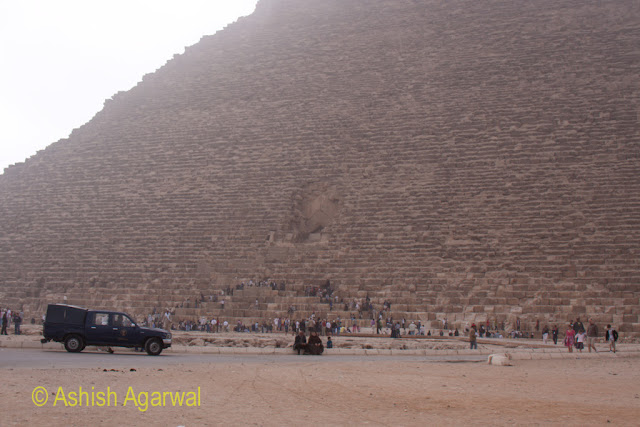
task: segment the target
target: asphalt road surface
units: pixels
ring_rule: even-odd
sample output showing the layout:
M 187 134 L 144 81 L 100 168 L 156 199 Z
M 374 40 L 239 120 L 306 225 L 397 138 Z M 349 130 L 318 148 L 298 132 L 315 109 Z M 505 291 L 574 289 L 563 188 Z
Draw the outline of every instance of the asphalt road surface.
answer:
M 10 348 L 0 348 L 0 369 L 23 368 L 51 369 L 64 368 L 119 368 L 158 367 L 181 364 L 206 363 L 277 363 L 307 363 L 311 361 L 319 363 L 335 363 L 357 361 L 439 362 L 461 363 L 466 362 L 483 362 L 487 360 L 487 355 L 441 356 L 375 356 L 341 355 L 299 356 L 294 354 L 290 355 L 194 354 L 165 352 L 158 356 L 149 356 L 145 353 L 137 352 L 123 348 L 115 348 L 115 353 L 111 354 L 89 348 L 80 353 L 69 353 L 63 350 L 18 349 Z

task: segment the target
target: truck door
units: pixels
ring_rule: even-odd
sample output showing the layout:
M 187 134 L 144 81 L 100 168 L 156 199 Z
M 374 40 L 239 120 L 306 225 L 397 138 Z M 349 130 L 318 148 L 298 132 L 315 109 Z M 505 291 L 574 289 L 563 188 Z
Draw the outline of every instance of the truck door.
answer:
M 94 345 L 106 345 L 112 342 L 113 332 L 109 317 L 110 317 L 110 313 L 106 312 L 90 312 L 88 315 L 87 324 L 85 329 L 86 333 L 87 343 Z
M 112 340 L 115 345 L 121 345 L 136 344 L 138 340 L 138 334 L 139 332 L 137 327 L 131 318 L 124 314 L 120 313 L 112 313 L 112 327 L 113 335 Z

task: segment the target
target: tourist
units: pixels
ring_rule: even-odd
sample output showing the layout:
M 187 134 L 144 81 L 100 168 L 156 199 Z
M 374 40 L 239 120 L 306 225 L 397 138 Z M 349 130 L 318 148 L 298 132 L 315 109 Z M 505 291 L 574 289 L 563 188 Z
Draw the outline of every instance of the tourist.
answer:
M 13 318 L 15 330 L 14 329 L 14 334 L 16 335 L 20 335 L 21 333 L 20 327 L 23 320 L 23 313 L 21 312 L 14 312 L 14 318 Z
M 552 329 L 552 336 L 554 343 L 554 345 L 557 345 L 558 338 L 559 332 L 557 325 L 554 325 Z
M 592 347 L 594 351 L 594 352 L 598 353 L 597 352 L 595 345 L 596 338 L 598 337 L 598 328 L 596 324 L 594 323 L 592 318 L 589 318 L 589 325 L 587 329 L 587 341 L 588 351 L 591 352 Z
M 616 342 L 618 338 L 618 334 L 616 330 L 611 327 L 611 325 L 607 325 L 607 330 L 605 335 L 606 339 L 609 343 L 610 348 L 610 352 L 616 353 Z
M 333 348 L 333 343 L 331 337 L 329 336 L 327 340 L 327 348 Z
M 411 321 L 411 322 L 409 326 L 409 335 L 415 335 L 416 328 L 416 324 L 413 322 L 415 321 Z
M 566 333 L 565 332 L 564 344 L 568 349 L 569 353 L 573 352 L 573 347 L 575 343 L 575 331 L 572 324 L 569 324 Z
M 576 350 L 577 348 L 581 354 L 583 347 L 584 349 L 584 343 L 586 340 L 586 333 L 584 330 L 579 332 L 576 335 Z
M 469 336 L 470 345 L 470 349 L 477 349 L 477 339 L 476 335 L 477 335 L 476 329 L 476 325 L 472 324 L 470 329 Z
M 163 321 L 163 329 L 168 330 L 170 330 L 171 326 L 171 315 L 169 310 L 167 309 L 164 314 Z
M 8 335 L 7 330 L 7 321 L 8 323 L 7 314 L 7 310 L 3 310 L 2 317 L 2 325 L 0 335 Z
M 581 322 L 579 317 L 578 317 L 575 323 L 573 328 L 576 333 L 584 332 L 585 330 L 583 323 Z
M 318 335 L 316 331 L 312 331 L 307 344 L 306 351 L 307 349 L 308 354 L 315 355 L 319 355 L 323 353 L 324 349 L 321 339 Z
M 306 349 L 307 343 L 306 337 L 304 331 L 300 330 L 294 341 L 294 343 L 293 348 L 295 352 L 297 349 L 297 354 L 299 355 L 301 354 L 301 350 L 303 351 Z
M 548 337 L 549 333 L 549 329 L 547 325 L 546 324 L 543 328 L 542 333 L 542 339 L 544 344 L 547 344 Z

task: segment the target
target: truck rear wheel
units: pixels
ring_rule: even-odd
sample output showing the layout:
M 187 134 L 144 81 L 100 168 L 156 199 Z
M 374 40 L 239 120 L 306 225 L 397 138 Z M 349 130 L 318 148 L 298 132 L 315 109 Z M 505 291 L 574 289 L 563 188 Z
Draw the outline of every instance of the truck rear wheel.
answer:
M 156 356 L 160 354 L 161 353 L 163 348 L 162 344 L 158 338 L 152 338 L 148 340 L 147 340 L 145 344 L 145 351 L 146 351 L 148 355 Z
M 76 335 L 70 335 L 65 339 L 64 343 L 65 349 L 69 352 L 81 352 L 84 347 L 85 346 L 83 340 L 80 336 Z

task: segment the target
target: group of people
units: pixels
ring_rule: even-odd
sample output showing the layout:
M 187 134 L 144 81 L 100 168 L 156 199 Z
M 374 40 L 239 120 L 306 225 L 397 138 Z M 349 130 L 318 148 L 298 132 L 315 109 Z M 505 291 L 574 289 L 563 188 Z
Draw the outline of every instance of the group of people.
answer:
M 316 331 L 311 331 L 309 338 L 307 339 L 305 334 L 303 331 L 299 331 L 294 340 L 293 350 L 297 352 L 298 355 L 305 354 L 314 355 L 318 355 L 322 354 L 324 350 L 324 346 L 321 339 Z M 330 335 L 327 340 L 327 348 L 333 348 L 333 343 Z
M 21 335 L 21 325 L 23 321 L 24 316 L 21 311 L 13 311 L 9 308 L 5 308 L 0 311 L 0 335 L 8 335 L 7 329 L 10 328 L 12 322 L 14 325 L 14 331 L 15 335 Z
M 586 328 L 579 318 L 574 322 L 573 320 L 569 322 L 568 328 L 565 333 L 564 344 L 568 349 L 569 352 L 573 352 L 574 346 L 580 353 L 585 347 L 585 342 L 589 353 L 592 351 L 597 352 L 595 344 L 599 336 L 599 331 L 598 327 L 591 318 Z M 616 343 L 618 339 L 618 332 L 608 323 L 605 333 L 605 340 L 609 345 L 609 351 L 615 353 L 616 351 Z M 556 324 L 551 330 L 545 325 L 542 331 L 542 339 L 546 345 L 548 338 L 550 331 L 555 345 L 557 343 L 559 332 Z M 468 335 L 471 349 L 477 349 L 477 337 L 481 336 L 476 325 L 472 324 Z
M 565 333 L 564 344 L 568 349 L 569 352 L 573 352 L 574 346 L 580 353 L 584 348 L 585 341 L 587 344 L 587 348 L 590 353 L 593 348 L 593 352 L 597 352 L 595 345 L 596 340 L 599 336 L 598 326 L 593 322 L 593 319 L 589 319 L 589 323 L 586 329 L 578 317 L 575 322 L 571 321 Z M 618 333 L 609 323 L 605 332 L 605 340 L 609 345 L 609 351 L 615 353 L 616 351 L 616 343 L 618 339 Z M 558 329 L 554 325 L 554 329 Z

